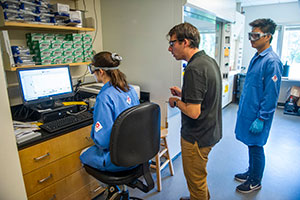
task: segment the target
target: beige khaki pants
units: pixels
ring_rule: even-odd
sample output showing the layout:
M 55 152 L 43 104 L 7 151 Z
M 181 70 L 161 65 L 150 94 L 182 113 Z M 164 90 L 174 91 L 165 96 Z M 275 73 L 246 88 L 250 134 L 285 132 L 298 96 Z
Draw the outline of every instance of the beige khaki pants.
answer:
M 208 159 L 208 155 L 212 148 L 212 146 L 208 147 L 199 148 L 197 142 L 193 144 L 181 138 L 181 144 L 182 158 L 184 173 L 187 183 L 190 194 L 190 199 L 193 200 L 207 200 L 210 198 L 209 191 L 207 185 L 207 172 L 206 168 Z

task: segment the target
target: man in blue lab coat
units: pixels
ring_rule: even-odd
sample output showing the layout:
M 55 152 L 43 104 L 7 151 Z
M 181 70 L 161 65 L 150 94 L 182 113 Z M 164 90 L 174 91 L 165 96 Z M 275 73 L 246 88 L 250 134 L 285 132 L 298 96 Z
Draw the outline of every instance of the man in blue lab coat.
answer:
M 248 146 L 249 154 L 249 166 L 247 172 L 235 175 L 235 180 L 242 182 L 236 189 L 242 193 L 248 193 L 261 188 L 261 182 L 265 165 L 264 145 L 266 144 L 268 137 L 277 103 L 280 87 L 282 71 L 283 66 L 279 58 L 273 50 L 270 44 L 272 40 L 272 36 L 275 32 L 276 24 L 270 19 L 257 19 L 249 24 L 252 28 L 252 32 L 249 33 L 249 39 L 253 48 L 258 50 L 250 62 L 243 89 L 240 100 L 235 131 L 237 139 Z

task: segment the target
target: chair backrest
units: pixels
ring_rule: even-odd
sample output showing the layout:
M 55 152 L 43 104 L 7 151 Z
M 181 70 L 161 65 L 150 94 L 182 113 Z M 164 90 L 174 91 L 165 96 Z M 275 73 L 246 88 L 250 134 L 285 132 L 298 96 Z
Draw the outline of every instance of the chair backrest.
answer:
M 147 162 L 151 159 L 158 153 L 160 145 L 160 107 L 156 104 L 147 102 L 130 108 L 122 112 L 116 119 L 112 128 L 110 140 L 110 146 L 111 160 L 115 165 L 119 166 L 128 167 L 133 166 Z

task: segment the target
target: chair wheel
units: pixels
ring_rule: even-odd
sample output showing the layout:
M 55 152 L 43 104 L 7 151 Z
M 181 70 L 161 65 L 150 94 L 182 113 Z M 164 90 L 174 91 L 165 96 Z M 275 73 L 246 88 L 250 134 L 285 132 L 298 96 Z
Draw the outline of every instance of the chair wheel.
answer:
M 121 198 L 119 197 L 121 197 L 120 193 L 121 193 L 120 189 L 116 186 L 111 186 L 107 187 L 107 188 L 104 195 L 107 197 L 104 199 L 109 200 L 121 200 Z

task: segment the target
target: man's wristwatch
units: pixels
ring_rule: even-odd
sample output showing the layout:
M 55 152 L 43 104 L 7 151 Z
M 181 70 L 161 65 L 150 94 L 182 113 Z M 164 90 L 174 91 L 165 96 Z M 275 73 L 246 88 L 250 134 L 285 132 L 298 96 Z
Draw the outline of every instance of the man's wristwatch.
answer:
M 180 100 L 178 99 L 174 101 L 174 107 L 177 107 L 178 106 L 177 102 Z

